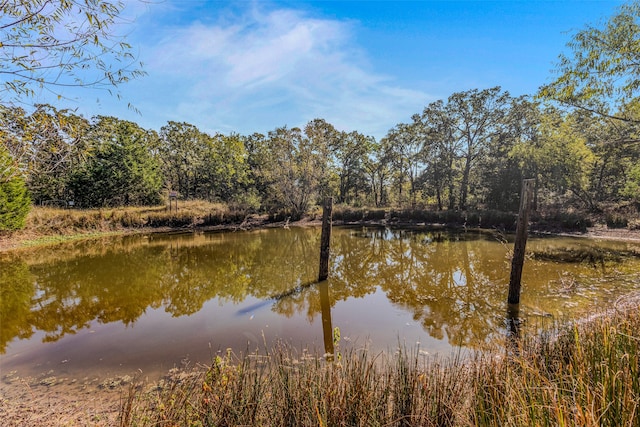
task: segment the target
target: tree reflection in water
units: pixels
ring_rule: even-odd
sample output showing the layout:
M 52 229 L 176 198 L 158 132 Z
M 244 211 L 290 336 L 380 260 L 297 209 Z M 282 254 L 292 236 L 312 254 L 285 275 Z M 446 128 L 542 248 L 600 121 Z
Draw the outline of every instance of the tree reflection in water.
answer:
M 506 297 L 509 269 L 509 250 L 491 235 L 474 233 L 456 234 L 439 231 L 421 232 L 384 229 L 334 228 L 329 281 L 314 285 L 320 241 L 320 228 L 292 228 L 234 233 L 134 236 L 75 243 L 4 256 L 0 259 L 1 299 L 0 351 L 4 353 L 12 340 L 29 338 L 37 331 L 44 331 L 44 341 L 54 341 L 88 327 L 92 322 L 133 324 L 150 309 L 162 309 L 175 318 L 196 314 L 207 301 L 215 299 L 221 304 L 242 305 L 247 298 L 262 300 L 273 312 L 285 317 L 303 314 L 310 322 L 319 316 L 322 320 L 324 342 L 332 341 L 331 309 L 340 304 L 347 308 L 351 302 L 382 292 L 395 309 L 410 314 L 430 337 L 447 341 L 453 346 L 477 347 L 505 328 Z M 523 278 L 522 315 L 542 311 L 555 314 L 592 304 L 594 299 L 601 299 L 637 286 L 637 264 L 619 263 L 606 268 L 531 259 L 527 261 Z M 559 294 L 561 274 L 570 274 L 577 284 L 569 296 Z M 558 241 L 534 240 L 530 245 L 533 249 Z M 378 325 L 371 325 L 371 338 L 375 340 L 375 329 L 386 327 L 383 317 Z

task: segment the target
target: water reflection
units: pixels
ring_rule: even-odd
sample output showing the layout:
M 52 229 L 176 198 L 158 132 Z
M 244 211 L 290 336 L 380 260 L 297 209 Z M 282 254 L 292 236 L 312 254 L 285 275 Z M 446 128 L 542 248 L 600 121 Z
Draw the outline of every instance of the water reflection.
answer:
M 326 280 L 318 284 L 320 298 L 322 318 L 322 325 L 324 346 L 325 354 L 329 360 L 333 360 L 335 351 L 334 346 L 334 335 L 331 316 L 331 301 L 329 295 L 329 286 Z
M 172 342 L 171 328 L 179 335 L 192 334 L 184 319 L 201 317 L 200 323 L 217 319 L 214 329 L 203 329 L 202 336 L 217 336 L 218 345 L 225 347 L 238 335 L 257 337 L 261 329 L 278 323 L 281 335 L 296 335 L 301 342 L 310 332 L 300 321 L 310 325 L 319 318 L 326 353 L 333 354 L 333 327 L 335 323 L 349 336 L 368 337 L 381 348 L 393 346 L 410 325 L 417 324 L 420 330 L 412 332 L 421 340 L 477 348 L 505 329 L 506 298 L 511 248 L 490 234 L 423 232 L 382 229 L 334 229 L 329 281 L 316 284 L 320 232 L 317 228 L 230 233 L 136 236 L 78 243 L 6 256 L 0 260 L 1 300 L 0 352 L 11 353 L 12 343 L 30 338 L 52 343 L 100 324 L 122 323 L 123 327 L 112 339 L 118 339 L 136 329 L 136 323 L 164 312 L 176 320 L 172 327 L 163 326 L 163 341 Z M 561 316 L 611 299 L 638 286 L 639 259 L 601 261 L 596 268 L 588 262 L 556 262 L 542 256 L 529 258 L 525 265 L 520 316 Z M 565 248 L 595 244 L 587 241 L 534 239 L 529 242 L 530 253 L 550 253 Z M 612 248 L 638 253 L 637 245 L 609 243 Z M 266 319 L 252 330 L 246 321 L 259 313 Z M 267 318 L 265 311 L 277 316 Z

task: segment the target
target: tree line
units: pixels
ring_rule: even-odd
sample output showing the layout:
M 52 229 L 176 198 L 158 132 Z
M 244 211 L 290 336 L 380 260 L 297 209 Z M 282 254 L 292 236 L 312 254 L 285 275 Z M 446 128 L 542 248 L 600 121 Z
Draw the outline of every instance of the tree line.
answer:
M 635 138 L 638 121 L 617 122 L 582 110 L 567 111 L 539 104 L 526 97 L 513 97 L 498 87 L 482 90 L 476 89 L 452 94 L 449 98 L 431 103 L 405 123 L 396 124 L 380 141 L 356 131 L 340 131 L 323 119 L 314 119 L 301 128 L 283 126 L 265 134 L 207 134 L 191 124 L 170 121 L 158 131 L 145 129 L 132 122 L 104 115 L 87 119 L 69 110 L 60 110 L 48 105 L 38 105 L 31 114 L 18 107 L 0 106 L 0 134 L 4 143 L 3 162 L 14 167 L 5 167 L 4 178 L 22 179 L 33 203 L 40 205 L 69 203 L 81 208 L 160 204 L 170 190 L 182 198 L 218 201 L 260 211 L 286 210 L 296 219 L 326 196 L 333 195 L 338 203 L 356 206 L 427 208 L 442 210 L 494 209 L 514 210 L 517 206 L 522 178 L 536 179 L 536 206 L 556 204 L 597 210 L 605 202 L 640 202 L 640 147 Z M 624 115 L 640 118 L 635 111 L 623 111 Z M 638 108 L 634 103 L 626 109 Z

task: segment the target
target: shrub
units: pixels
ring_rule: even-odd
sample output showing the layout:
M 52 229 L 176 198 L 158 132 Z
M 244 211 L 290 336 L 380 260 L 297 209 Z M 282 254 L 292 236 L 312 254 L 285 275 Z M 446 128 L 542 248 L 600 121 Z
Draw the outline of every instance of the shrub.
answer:
M 561 230 L 585 232 L 592 223 L 589 219 L 582 215 L 577 213 L 563 212 L 557 212 L 555 213 L 546 215 L 541 218 L 537 224 L 539 228 L 557 229 Z
M 628 219 L 622 216 L 613 214 L 614 215 L 607 215 L 606 219 L 606 223 L 608 228 L 627 228 L 628 224 Z

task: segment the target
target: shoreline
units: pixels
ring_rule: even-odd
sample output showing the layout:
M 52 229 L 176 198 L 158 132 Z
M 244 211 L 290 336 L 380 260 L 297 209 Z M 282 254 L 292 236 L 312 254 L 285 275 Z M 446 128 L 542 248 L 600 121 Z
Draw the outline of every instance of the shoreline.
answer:
M 30 249 L 38 247 L 51 246 L 67 242 L 126 235 L 201 232 L 225 232 L 248 231 L 260 229 L 295 227 L 316 227 L 321 226 L 321 220 L 308 217 L 294 222 L 284 221 L 271 222 L 263 216 L 257 216 L 240 223 L 200 226 L 178 227 L 132 227 L 106 231 L 85 230 L 70 234 L 63 233 L 59 234 L 37 233 L 28 231 L 11 233 L 11 235 L 0 236 L 0 254 Z M 529 235 L 568 237 L 609 240 L 636 243 L 640 243 L 640 230 L 609 228 L 605 225 L 597 225 L 592 227 L 588 227 L 586 232 L 570 232 L 558 230 L 541 230 L 533 229 L 529 231 Z M 496 230 L 491 228 L 467 228 L 461 225 L 432 224 L 419 221 L 350 221 L 338 220 L 333 222 L 332 226 L 363 227 L 422 228 L 427 230 L 442 229 L 457 231 L 469 231 L 476 230 L 489 232 Z

